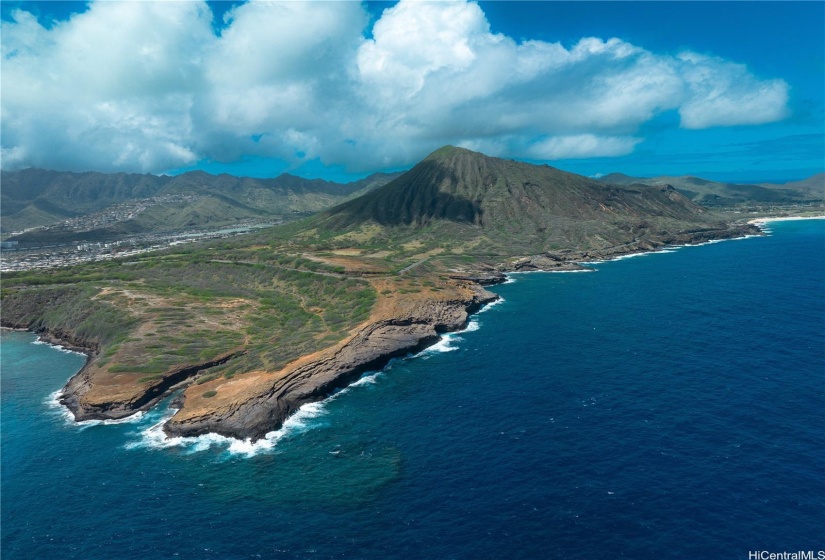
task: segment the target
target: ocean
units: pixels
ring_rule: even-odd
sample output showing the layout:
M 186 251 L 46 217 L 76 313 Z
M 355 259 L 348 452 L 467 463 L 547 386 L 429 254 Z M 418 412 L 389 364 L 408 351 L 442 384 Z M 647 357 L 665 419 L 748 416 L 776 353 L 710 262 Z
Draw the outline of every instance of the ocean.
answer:
M 473 317 L 466 331 L 453 334 L 416 356 L 397 360 L 321 403 L 306 406 L 282 428 L 255 446 L 216 437 L 165 440 L 156 426 L 171 412 L 163 406 L 129 422 L 73 424 L 52 395 L 84 364 L 84 357 L 35 342 L 31 333 L 2 333 L 2 496 L 2 559 L 247 559 L 251 558 L 596 559 L 747 559 L 751 551 L 816 551 L 825 548 L 825 219 L 769 223 L 771 235 L 690 247 L 592 265 L 593 272 L 516 274 L 509 283 L 492 288 L 504 299 Z

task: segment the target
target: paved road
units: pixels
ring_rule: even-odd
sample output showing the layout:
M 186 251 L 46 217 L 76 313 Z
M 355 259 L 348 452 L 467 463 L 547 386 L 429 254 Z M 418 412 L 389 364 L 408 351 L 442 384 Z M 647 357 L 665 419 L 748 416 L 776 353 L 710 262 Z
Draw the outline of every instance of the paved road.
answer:
M 425 257 L 425 258 L 418 261 L 400 270 L 398 274 L 402 275 L 425 262 L 429 259 L 429 257 Z

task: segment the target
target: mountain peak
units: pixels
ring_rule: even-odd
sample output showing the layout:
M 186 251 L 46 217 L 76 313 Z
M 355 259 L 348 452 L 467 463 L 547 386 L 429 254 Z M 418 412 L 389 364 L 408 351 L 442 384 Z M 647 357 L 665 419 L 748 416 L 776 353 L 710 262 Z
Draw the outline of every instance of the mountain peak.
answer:
M 424 158 L 423 162 L 430 161 L 436 161 L 443 160 L 447 158 L 452 158 L 458 155 L 473 156 L 481 158 L 489 158 L 484 154 L 460 147 L 449 145 L 445 145 L 430 154 Z
M 324 230 L 341 232 L 370 222 L 384 228 L 413 228 L 405 231 L 426 230 L 428 235 L 481 240 L 488 247 L 516 245 L 522 249 L 530 247 L 543 250 L 564 245 L 578 236 L 592 239 L 594 244 L 624 239 L 645 219 L 658 219 L 660 224 L 689 223 L 693 226 L 707 221 L 701 209 L 677 193 L 643 185 L 626 188 L 606 184 L 555 168 L 493 157 L 455 146 L 444 146 L 431 154 L 405 174 L 368 194 L 335 207 L 319 217 L 317 222 Z

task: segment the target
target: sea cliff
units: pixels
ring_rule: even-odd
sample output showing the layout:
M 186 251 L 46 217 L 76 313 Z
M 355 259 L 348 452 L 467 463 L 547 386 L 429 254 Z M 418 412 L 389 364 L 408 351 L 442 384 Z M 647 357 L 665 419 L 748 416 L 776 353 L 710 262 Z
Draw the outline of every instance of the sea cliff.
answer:
M 77 421 L 97 419 L 119 419 L 150 408 L 174 391 L 183 390 L 177 402 L 179 410 L 162 428 L 168 436 L 196 436 L 211 432 L 235 438 L 255 440 L 276 429 L 303 404 L 321 400 L 357 379 L 363 372 L 382 368 L 390 359 L 419 351 L 440 339 L 440 334 L 461 329 L 466 323 L 469 315 L 499 297 L 482 287 L 503 282 L 508 272 L 537 270 L 558 271 L 585 269 L 580 262 L 606 260 L 625 255 L 660 250 L 669 245 L 692 244 L 761 233 L 756 225 L 746 224 L 722 228 L 685 232 L 659 239 L 628 243 L 600 250 L 582 251 L 569 250 L 512 258 L 496 266 L 477 265 L 447 275 L 436 291 L 413 293 L 387 289 L 391 284 L 380 279 L 371 280 L 383 292 L 369 318 L 337 344 L 294 360 L 278 371 L 252 371 L 231 379 L 220 377 L 203 382 L 203 373 L 244 353 L 242 347 L 223 353 L 207 361 L 192 361 L 176 366 L 150 382 L 138 383 L 137 374 L 127 373 L 112 375 L 98 360 L 102 336 L 82 334 L 67 326 L 51 328 L 38 318 L 32 309 L 21 310 L 19 302 L 2 315 L 3 326 L 33 330 L 44 340 L 86 353 L 90 358 L 82 369 L 70 379 L 58 398 L 74 415 Z M 29 315 L 27 322 L 20 315 Z
M 392 358 L 416 352 L 437 341 L 442 333 L 458 330 L 466 324 L 468 315 L 499 297 L 479 287 L 470 285 L 456 285 L 450 298 L 388 298 L 370 321 L 350 337 L 335 347 L 301 359 L 276 374 L 253 373 L 236 380 L 220 381 L 192 386 L 184 393 L 182 407 L 164 426 L 164 431 L 170 436 L 195 436 L 210 432 L 243 439 L 247 438 L 258 439 L 281 425 L 285 419 L 304 404 L 320 400 L 357 379 L 363 372 L 382 368 Z M 208 398 L 211 390 L 217 394 Z
M 714 212 L 691 201 L 670 186 L 609 185 L 557 169 L 485 156 L 465 149 L 445 146 L 396 179 L 362 196 L 296 223 L 227 240 L 117 261 L 14 275 L 3 287 L 3 325 L 26 328 L 86 349 L 92 358 L 64 387 L 60 399 L 79 420 L 121 418 L 151 407 L 170 392 L 181 390 L 177 412 L 163 427 L 168 436 L 193 436 L 211 432 L 238 438 L 258 439 L 281 425 L 299 406 L 321 399 L 395 357 L 415 352 L 438 340 L 441 333 L 462 329 L 472 311 L 497 298 L 481 286 L 502 282 L 510 272 L 582 270 L 584 263 L 682 245 L 760 234 L 758 226 L 730 221 L 741 217 Z

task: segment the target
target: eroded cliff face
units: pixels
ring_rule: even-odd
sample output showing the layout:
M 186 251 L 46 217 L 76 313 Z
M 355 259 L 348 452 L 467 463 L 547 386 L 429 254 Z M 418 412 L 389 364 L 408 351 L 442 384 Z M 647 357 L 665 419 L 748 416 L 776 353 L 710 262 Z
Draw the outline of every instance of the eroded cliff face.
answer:
M 510 259 L 499 265 L 471 264 L 467 270 L 453 270 L 424 289 L 415 288 L 399 275 L 370 278 L 369 282 L 379 296 L 367 320 L 351 328 L 344 339 L 323 349 L 303 356 L 276 370 L 244 371 L 233 377 L 203 373 L 243 354 L 246 346 L 228 342 L 222 334 L 215 339 L 223 342 L 207 356 L 186 353 L 160 373 L 149 375 L 138 367 L 111 367 L 104 342 L 114 336 L 144 337 L 155 327 L 139 309 L 169 305 L 163 298 L 140 298 L 124 289 L 82 289 L 70 286 L 33 292 L 35 296 L 4 297 L 3 326 L 31 329 L 50 341 L 82 349 L 92 356 L 86 366 L 67 383 L 59 400 L 74 413 L 76 420 L 123 418 L 151 407 L 171 391 L 185 389 L 179 400 L 180 408 L 163 428 L 171 436 L 195 436 L 210 432 L 243 439 L 258 439 L 278 427 L 303 404 L 318 401 L 357 379 L 363 372 L 382 368 L 390 359 L 423 349 L 437 340 L 441 333 L 462 329 L 471 313 L 497 297 L 480 286 L 504 281 L 504 273 L 519 270 L 569 270 L 581 268 L 577 262 L 612 258 L 625 254 L 656 250 L 668 244 L 687 244 L 760 233 L 755 226 L 739 225 L 730 227 L 707 228 L 653 236 L 646 235 L 626 244 L 588 251 L 569 250 Z M 226 301 L 219 316 L 196 315 L 198 324 L 208 325 L 215 333 L 229 322 L 241 329 L 238 301 Z M 128 354 L 128 342 L 124 342 L 117 357 Z M 100 297 L 117 295 L 117 300 L 104 300 Z
M 277 373 L 254 372 L 231 380 L 222 380 L 189 387 L 185 393 L 182 408 L 164 425 L 164 432 L 174 436 L 195 436 L 210 432 L 243 439 L 247 438 L 258 439 L 278 427 L 303 404 L 320 400 L 357 379 L 363 372 L 381 368 L 392 358 L 420 350 L 439 339 L 439 333 L 457 330 L 465 326 L 469 313 L 499 297 L 477 286 L 466 284 L 454 284 L 442 294 L 428 293 L 427 297 L 395 294 L 380 301 L 372 318 L 353 335 L 332 348 L 299 360 Z
M 172 390 L 182 387 L 191 382 L 200 371 L 224 363 L 233 357 L 235 353 L 229 353 L 207 362 L 177 367 L 151 383 L 137 383 L 136 379 L 140 374 L 129 373 L 121 374 L 112 374 L 99 367 L 94 361 L 90 361 L 84 368 L 69 380 L 62 390 L 58 401 L 73 413 L 76 421 L 118 419 L 127 417 L 139 411 L 149 409 Z
M 170 305 L 165 299 L 140 297 L 124 289 L 59 287 L 8 294 L 3 300 L 3 326 L 33 330 L 46 340 L 86 352 L 90 357 L 84 367 L 66 383 L 58 400 L 73 413 L 76 421 L 120 419 L 150 408 L 170 392 L 186 388 L 179 411 L 166 427 L 167 434 L 194 435 L 210 432 L 241 438 L 258 438 L 281 425 L 288 416 L 304 403 L 320 400 L 354 380 L 364 371 L 382 368 L 391 358 L 419 350 L 438 340 L 440 333 L 460 329 L 466 322 L 469 313 L 497 297 L 471 282 L 448 280 L 431 289 L 414 289 L 398 279 L 384 278 L 371 281 L 381 293 L 367 320 L 351 329 L 349 335 L 340 342 L 304 356 L 275 371 L 246 371 L 231 379 L 218 375 L 210 381 L 209 371 L 243 354 L 246 347 L 222 344 L 226 349 L 205 359 L 194 355 L 181 357 L 176 364 L 159 373 L 148 372 L 141 365 L 154 358 L 151 354 L 130 352 L 130 341 L 145 339 L 148 333 L 158 340 L 156 353 L 171 352 L 178 349 L 163 345 L 166 337 L 153 335 L 157 324 L 140 309 Z M 218 328 L 236 319 L 229 301 L 220 321 L 204 316 Z
M 440 333 L 457 330 L 466 324 L 468 314 L 499 297 L 481 288 L 480 283 L 497 283 L 504 279 L 502 272 L 485 270 L 466 275 L 455 275 L 442 292 L 429 292 L 425 295 L 394 293 L 380 299 L 369 321 L 336 346 L 298 360 L 277 373 L 253 372 L 231 380 L 221 380 L 189 387 L 185 392 L 181 409 L 165 424 L 164 431 L 171 436 L 195 436 L 210 432 L 243 439 L 258 439 L 278 427 L 303 404 L 320 400 L 357 379 L 363 372 L 381 368 L 392 358 L 420 350 L 437 340 Z M 694 243 L 760 233 L 758 229 L 748 226 L 737 226 L 732 228 L 706 229 L 675 234 L 666 239 L 636 242 L 602 251 L 549 254 L 524 258 L 502 266 L 501 270 L 573 270 L 582 268 L 577 261 L 611 258 L 625 254 L 656 250 L 668 244 Z
M 7 328 L 29 330 L 39 335 L 42 340 L 93 356 L 97 354 L 105 342 L 107 333 L 93 328 L 85 328 L 88 322 L 93 322 L 106 310 L 104 306 L 90 300 L 96 291 L 92 289 L 82 289 L 74 285 L 33 291 L 12 291 L 3 295 L 0 317 L 0 325 Z M 129 324 L 128 314 L 122 313 L 115 328 Z

